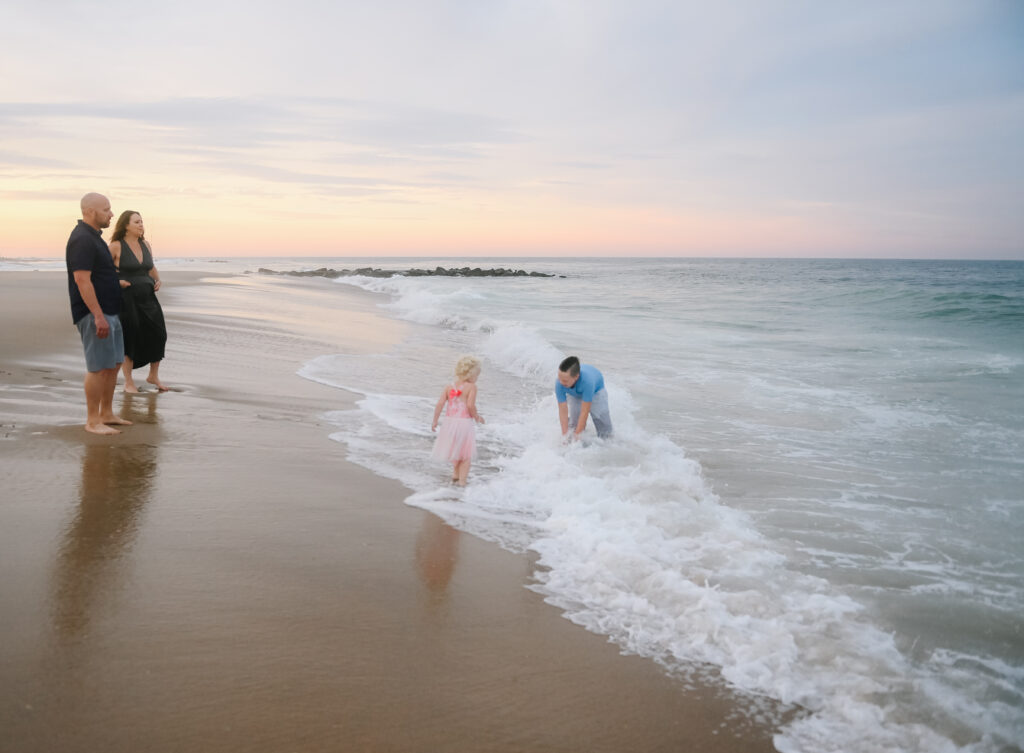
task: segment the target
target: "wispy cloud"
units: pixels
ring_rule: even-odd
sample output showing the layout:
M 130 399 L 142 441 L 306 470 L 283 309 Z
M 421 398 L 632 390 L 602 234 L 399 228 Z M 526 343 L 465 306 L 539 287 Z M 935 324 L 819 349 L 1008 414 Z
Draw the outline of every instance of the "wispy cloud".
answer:
M 919 239 L 922 247 L 950 244 L 1024 252 L 1024 228 L 1010 198 L 1024 193 L 1024 47 L 1024 13 L 1018 3 L 911 0 L 895 4 L 841 5 L 791 0 L 710 4 L 690 0 L 587 3 L 552 0 L 419 3 L 412 0 L 382 0 L 378 3 L 251 0 L 243 13 L 225 0 L 192 0 L 148 6 L 110 0 L 104 19 L 73 3 L 52 14 L 29 0 L 10 0 L 0 32 L 0 68 L 19 71 L 0 98 L 0 190 L 27 197 L 78 191 L 84 183 L 165 194 L 184 207 L 192 194 L 198 212 L 223 202 L 240 224 L 260 216 L 272 200 L 278 213 L 321 217 L 366 215 L 361 231 L 389 233 L 388 201 L 429 229 L 484 205 L 496 239 L 510 227 L 549 226 L 555 236 L 587 238 L 604 217 L 643 218 L 637 234 L 663 232 L 660 248 L 689 249 L 689 227 L 715 228 L 723 216 L 755 240 L 776 222 L 807 230 L 806 244 L 846 232 L 851 246 L 882 244 L 895 233 Z M 118 18 L 117 45 L 96 45 L 112 17 Z M 47 38 L 47 56 L 39 56 L 33 39 Z
M 90 102 L 0 102 L 0 128 L 14 135 L 25 134 L 41 124 L 57 129 L 63 127 L 66 134 L 82 135 L 73 125 L 81 120 L 127 122 L 163 132 L 169 142 L 244 147 L 279 144 L 301 140 L 353 146 L 422 151 L 436 148 L 448 156 L 458 151 L 466 155 L 489 144 L 505 144 L 525 141 L 525 137 L 496 119 L 465 112 L 446 111 L 334 99 L 244 98 L 180 98 L 163 100 L 110 104 Z
M 74 166 L 71 162 L 61 159 L 56 159 L 33 154 L 22 153 L 0 150 L 0 167 L 16 166 L 17 167 L 31 167 L 40 169 L 51 168 L 70 168 Z

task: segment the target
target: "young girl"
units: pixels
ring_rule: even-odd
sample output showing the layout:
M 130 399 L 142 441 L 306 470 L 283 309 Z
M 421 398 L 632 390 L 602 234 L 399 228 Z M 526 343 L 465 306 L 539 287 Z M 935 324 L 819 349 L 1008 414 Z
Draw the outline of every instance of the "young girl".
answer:
M 447 402 L 446 417 L 432 451 L 432 459 L 451 462 L 453 466 L 452 482 L 465 487 L 471 463 L 476 455 L 475 422 L 484 423 L 483 418 L 476 412 L 477 380 L 481 370 L 479 359 L 472 356 L 464 356 L 455 364 L 455 383 L 446 385 L 436 405 L 431 430 L 435 432 L 443 408 Z

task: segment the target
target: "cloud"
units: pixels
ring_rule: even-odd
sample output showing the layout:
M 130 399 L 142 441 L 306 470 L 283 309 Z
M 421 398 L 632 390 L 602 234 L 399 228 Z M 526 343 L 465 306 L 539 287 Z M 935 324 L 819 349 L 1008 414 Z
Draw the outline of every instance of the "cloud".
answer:
M 458 153 L 469 155 L 486 145 L 517 143 L 527 139 L 496 119 L 470 113 L 336 99 L 299 98 L 186 98 L 111 104 L 87 102 L 0 102 L 0 129 L 33 129 L 40 123 L 63 128 L 70 134 L 72 122 L 88 120 L 127 123 L 162 132 L 169 142 L 209 146 L 254 147 L 298 141 L 335 143 L 356 147 L 388 148 L 422 153 L 434 149 L 448 156 Z
M 82 192 L 39 190 L 26 190 L 22 189 L 14 190 L 0 189 L 0 198 L 11 202 L 18 201 L 22 202 L 27 201 L 61 202 L 61 203 L 76 204 L 80 200 Z
M 575 217 L 621 209 L 630 216 L 687 217 L 704 212 L 718 216 L 791 218 L 856 229 L 860 238 L 883 238 L 897 223 L 940 242 L 953 226 L 1024 245 L 1024 231 L 1009 198 L 1023 193 L 1024 15 L 1014 3 L 915 0 L 885 5 L 810 3 L 803 0 L 709 4 L 693 0 L 586 3 L 579 0 L 445 0 L 427 4 L 405 0 L 372 3 L 252 0 L 243 11 L 222 0 L 195 0 L 145 6 L 112 0 L 102 17 L 73 2 L 56 14 L 29 0 L 11 0 L 12 21 L 0 29 L 0 68 L 18 71 L 0 104 L 0 189 L 57 192 L 87 182 L 182 196 L 187 189 L 250 217 L 282 192 L 328 217 L 335 208 L 362 210 L 369 202 L 412 204 L 422 215 L 454 216 L 470 202 L 489 202 L 527 226 L 539 212 Z M 110 17 L 118 17 L 117 44 L 95 44 L 98 32 L 109 33 Z M 49 40 L 45 60 L 36 51 L 40 37 Z
M 150 170 L 159 171 L 153 156 L 164 154 L 170 170 L 189 169 L 196 180 L 202 175 L 239 176 L 256 182 L 302 186 L 326 196 L 392 196 L 447 184 L 467 186 L 480 178 L 449 167 L 486 160 L 492 151 L 528 141 L 499 120 L 467 113 L 330 98 L 191 98 L 109 104 L 77 101 L 0 103 L 0 132 L 8 142 L 44 140 L 55 152 L 76 153 L 87 143 L 104 156 L 106 168 L 131 154 Z M 9 152 L 10 163 L 78 170 L 90 162 L 33 158 L 27 153 Z
M 217 173 L 241 176 L 269 183 L 307 186 L 327 192 L 333 195 L 362 196 L 377 195 L 406 188 L 416 188 L 418 184 L 406 181 L 396 181 L 379 178 L 338 175 L 321 172 L 307 172 L 223 158 L 198 163 Z
M 65 160 L 39 156 L 32 154 L 7 151 L 0 150 L 0 167 L 30 167 L 38 170 L 50 168 L 65 168 L 69 169 L 74 167 L 73 163 Z

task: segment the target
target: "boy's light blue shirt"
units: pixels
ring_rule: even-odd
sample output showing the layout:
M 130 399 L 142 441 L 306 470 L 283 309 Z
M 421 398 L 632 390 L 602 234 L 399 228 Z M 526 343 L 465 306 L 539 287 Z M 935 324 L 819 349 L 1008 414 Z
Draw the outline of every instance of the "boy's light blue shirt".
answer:
M 555 390 L 557 401 L 564 404 L 569 393 L 585 402 L 593 402 L 594 394 L 598 392 L 604 388 L 603 376 L 599 370 L 592 366 L 585 364 L 581 364 L 579 377 L 573 387 L 565 388 L 556 378 Z

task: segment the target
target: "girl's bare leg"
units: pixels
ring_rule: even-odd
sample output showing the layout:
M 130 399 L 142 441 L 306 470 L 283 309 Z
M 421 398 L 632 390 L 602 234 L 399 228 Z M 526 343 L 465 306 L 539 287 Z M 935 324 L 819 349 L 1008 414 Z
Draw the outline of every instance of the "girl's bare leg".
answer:
M 451 480 L 454 483 L 458 482 L 459 460 L 453 463 L 452 477 Z
M 470 469 L 471 461 L 465 460 L 458 463 L 458 480 L 457 482 L 459 486 L 466 486 L 468 475 Z
M 159 370 L 160 361 L 155 361 L 150 364 L 149 374 L 146 380 L 149 383 L 155 385 L 160 392 L 168 391 L 170 389 L 160 382 L 158 374 Z
M 128 393 L 140 393 L 134 382 L 132 373 L 133 367 L 133 362 L 129 357 L 125 356 L 122 366 L 122 370 L 124 375 L 125 380 L 124 391 Z

